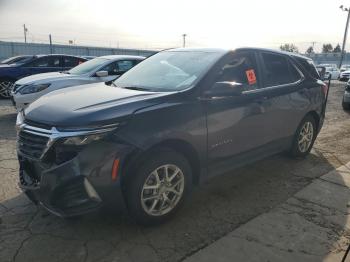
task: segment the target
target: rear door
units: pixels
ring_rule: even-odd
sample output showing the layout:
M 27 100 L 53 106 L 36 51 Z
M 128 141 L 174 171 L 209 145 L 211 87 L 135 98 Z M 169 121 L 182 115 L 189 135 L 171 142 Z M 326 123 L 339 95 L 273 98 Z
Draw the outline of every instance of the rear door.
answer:
M 40 57 L 29 63 L 25 66 L 31 74 L 37 74 L 41 73 L 52 72 L 61 71 L 62 69 L 62 61 L 61 56 L 43 56 L 45 57 Z
M 304 77 L 302 73 L 288 56 L 271 52 L 260 52 L 260 61 L 262 70 L 263 86 L 259 91 L 264 94 L 265 99 L 260 105 L 265 112 L 264 123 L 262 130 L 265 136 L 265 143 L 273 145 L 277 148 L 287 146 L 293 136 L 298 125 L 302 117 L 310 104 L 309 100 L 304 95 L 306 91 L 303 83 Z
M 85 62 L 85 60 L 77 57 L 71 56 L 64 56 L 62 57 L 63 61 L 63 69 L 64 71 L 69 70 L 74 67 L 84 62 Z

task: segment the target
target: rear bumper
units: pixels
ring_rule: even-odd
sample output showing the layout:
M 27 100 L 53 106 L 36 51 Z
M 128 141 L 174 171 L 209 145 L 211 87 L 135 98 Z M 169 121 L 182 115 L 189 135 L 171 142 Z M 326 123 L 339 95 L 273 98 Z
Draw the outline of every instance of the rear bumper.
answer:
M 85 214 L 96 210 L 105 205 L 124 206 L 124 200 L 121 185 L 121 179 L 119 178 L 113 182 L 111 175 L 113 163 L 116 157 L 120 158 L 118 151 L 111 150 L 111 143 L 109 148 L 103 150 L 103 146 L 95 146 L 82 151 L 74 158 L 59 165 L 49 165 L 41 161 L 31 159 L 19 154 L 20 169 L 19 173 L 20 181 L 19 185 L 22 190 L 28 197 L 33 202 L 41 205 L 53 214 L 63 217 L 70 217 Z
M 344 103 L 350 103 L 350 92 L 349 91 L 345 91 L 344 93 L 343 100 Z

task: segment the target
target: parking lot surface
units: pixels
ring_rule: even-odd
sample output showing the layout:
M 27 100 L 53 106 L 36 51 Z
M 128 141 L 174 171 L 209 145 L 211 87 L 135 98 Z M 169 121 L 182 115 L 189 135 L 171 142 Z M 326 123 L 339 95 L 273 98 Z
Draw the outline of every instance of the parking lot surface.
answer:
M 350 114 L 342 110 L 341 105 L 344 84 L 335 82 L 331 88 L 324 127 L 318 137 L 312 152 L 306 159 L 293 160 L 284 155 L 277 155 L 221 176 L 212 179 L 194 190 L 191 199 L 172 221 L 160 226 L 144 228 L 133 223 L 125 211 L 113 212 L 105 210 L 76 219 L 66 220 L 54 216 L 30 203 L 18 188 L 18 167 L 15 148 L 16 137 L 14 124 L 16 115 L 9 100 L 0 100 L 0 261 L 152 261 L 181 261 L 245 224 L 261 214 L 265 213 L 276 207 L 326 173 L 350 161 Z

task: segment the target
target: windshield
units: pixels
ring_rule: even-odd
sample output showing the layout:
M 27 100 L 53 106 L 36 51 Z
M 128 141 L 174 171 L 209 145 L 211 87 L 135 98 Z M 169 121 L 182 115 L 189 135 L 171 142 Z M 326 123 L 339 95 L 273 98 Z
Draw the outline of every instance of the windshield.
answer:
M 136 88 L 153 91 L 176 91 L 183 90 L 189 87 L 199 80 L 209 67 L 213 64 L 222 56 L 221 52 L 186 51 L 165 51 L 152 56 L 131 69 L 115 81 L 114 84 L 119 87 L 126 88 Z
M 105 63 L 109 59 L 101 58 L 95 58 L 91 60 L 90 60 L 79 65 L 75 67 L 68 71 L 69 74 L 80 75 L 82 75 L 90 72 L 94 70 Z
M 6 59 L 2 61 L 1 60 L 1 64 L 10 64 L 19 63 L 23 63 L 32 59 L 32 56 L 16 56 L 18 57 L 13 57 Z

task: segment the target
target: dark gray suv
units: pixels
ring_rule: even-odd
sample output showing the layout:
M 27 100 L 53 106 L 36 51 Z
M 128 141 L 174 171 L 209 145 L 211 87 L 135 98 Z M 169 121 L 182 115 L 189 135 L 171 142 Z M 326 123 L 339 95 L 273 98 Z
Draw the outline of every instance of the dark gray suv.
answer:
M 103 205 L 118 205 L 118 201 L 125 203 L 130 213 L 139 223 L 152 224 L 163 222 L 174 214 L 181 206 L 192 187 L 209 178 L 256 160 L 287 150 L 294 157 L 304 157 L 309 153 L 323 124 L 327 87 L 321 80 L 311 60 L 295 54 L 252 48 L 243 48 L 235 50 L 211 49 L 177 49 L 160 52 L 143 61 L 108 86 L 102 83 L 69 88 L 49 93 L 31 104 L 24 112 L 20 112 L 17 119 L 18 135 L 18 156 L 20 164 L 20 185 L 31 200 L 42 205 L 53 213 L 62 216 L 79 215 L 96 209 Z

